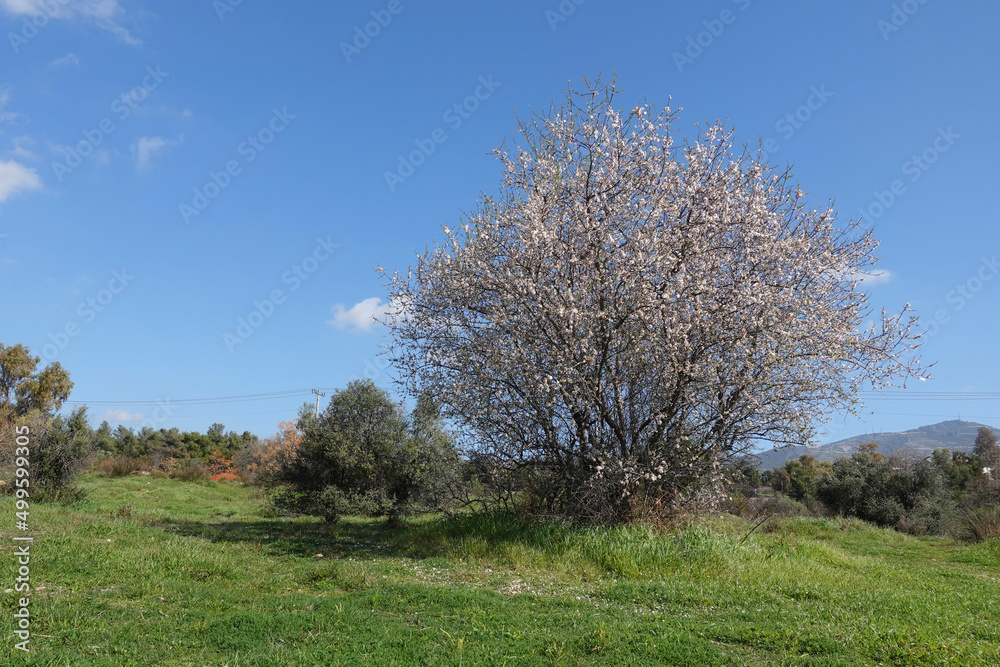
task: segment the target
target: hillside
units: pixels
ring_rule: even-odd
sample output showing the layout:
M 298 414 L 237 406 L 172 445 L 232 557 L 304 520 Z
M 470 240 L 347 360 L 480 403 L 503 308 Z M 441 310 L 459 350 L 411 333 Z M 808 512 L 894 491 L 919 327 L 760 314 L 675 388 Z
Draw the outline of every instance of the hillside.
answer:
M 975 422 L 955 420 L 951 420 L 923 426 L 908 431 L 867 434 L 855 436 L 824 445 L 809 447 L 790 447 L 779 449 L 773 449 L 756 454 L 760 462 L 758 469 L 767 470 L 782 466 L 788 460 L 796 459 L 803 454 L 811 454 L 816 460 L 831 461 L 844 456 L 849 456 L 857 451 L 860 445 L 871 442 L 878 443 L 880 452 L 886 455 L 901 449 L 912 450 L 917 457 L 929 456 L 935 449 L 946 448 L 953 451 L 971 451 L 979 428 L 984 425 Z M 993 428 L 994 432 L 1000 435 L 1000 430 Z
M 729 515 L 706 517 L 668 532 L 640 526 L 584 528 L 549 522 L 527 523 L 505 514 L 408 518 L 399 524 L 348 516 L 333 525 L 309 518 L 281 519 L 268 510 L 256 489 L 224 483 L 196 483 L 139 475 L 113 479 L 91 474 L 81 481 L 89 496 L 72 506 L 33 503 L 30 518 L 37 528 L 30 553 L 30 656 L 15 648 L 13 633 L 0 652 L 0 665 L 71 665 L 75 667 L 229 665 L 239 666 L 586 665 L 968 665 L 1000 665 L 1000 612 L 997 607 L 1000 543 L 966 545 L 939 538 L 916 538 L 848 519 L 775 518 L 752 533 L 748 522 Z M 11 620 L 19 593 L 10 590 L 1 601 Z M 0 511 L 13 518 L 16 498 L 0 496 Z M 2 537 L 11 545 L 12 521 Z

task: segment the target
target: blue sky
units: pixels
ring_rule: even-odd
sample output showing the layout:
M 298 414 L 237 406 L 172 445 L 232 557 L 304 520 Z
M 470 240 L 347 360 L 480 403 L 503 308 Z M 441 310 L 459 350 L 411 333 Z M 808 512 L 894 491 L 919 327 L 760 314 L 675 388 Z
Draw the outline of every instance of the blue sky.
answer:
M 624 107 L 641 99 L 682 108 L 677 129 L 691 135 L 697 122 L 729 119 L 740 142 L 766 142 L 772 161 L 792 164 L 796 179 L 818 204 L 834 197 L 843 218 L 864 215 L 880 239 L 881 277 L 870 284 L 872 304 L 893 311 L 910 301 L 932 331 L 921 354 L 936 363 L 930 379 L 902 395 L 870 395 L 864 421 L 838 418 L 819 442 L 870 431 L 899 430 L 958 416 L 1000 426 L 997 353 L 1000 231 L 994 206 L 1000 133 L 996 125 L 999 5 L 968 0 L 844 3 L 807 1 L 617 2 L 590 0 L 434 3 L 393 0 L 354 3 L 108 0 L 0 0 L 0 280 L 3 286 L 0 342 L 21 343 L 68 368 L 76 385 L 71 400 L 87 402 L 96 421 L 204 431 L 213 421 L 266 436 L 312 397 L 308 389 L 342 387 L 353 377 L 369 376 L 389 388 L 392 371 L 378 355 L 384 332 L 367 320 L 386 297 L 375 266 L 404 269 L 425 246 L 499 183 L 499 169 L 487 152 L 513 134 L 514 114 L 542 108 L 583 77 L 617 72 Z M 416 167 L 399 161 L 422 147 Z M 254 400 L 188 401 L 252 396 Z

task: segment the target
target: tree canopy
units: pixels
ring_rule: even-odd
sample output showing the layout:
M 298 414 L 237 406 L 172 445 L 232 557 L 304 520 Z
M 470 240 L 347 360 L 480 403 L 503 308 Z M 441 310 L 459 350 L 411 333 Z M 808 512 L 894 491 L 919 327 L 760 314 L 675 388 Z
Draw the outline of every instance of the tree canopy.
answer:
M 720 124 L 704 128 L 692 142 L 675 143 L 675 113 L 642 103 L 625 112 L 615 107 L 616 87 L 590 81 L 582 92 L 568 91 L 565 102 L 518 124 L 520 142 L 494 151 L 505 171 L 499 193 L 487 196 L 406 272 L 387 276 L 394 313 L 384 318 L 392 330 L 392 356 L 410 390 L 438 396 L 448 414 L 476 434 L 481 447 L 509 467 L 529 467 L 541 476 L 538 488 L 549 505 L 578 516 L 616 521 L 629 516 L 629 498 L 643 488 L 676 503 L 693 499 L 720 477 L 720 463 L 759 440 L 800 444 L 809 442 L 819 421 L 833 410 L 857 410 L 861 386 L 883 387 L 923 373 L 912 353 L 918 339 L 908 305 L 895 314 L 874 314 L 875 326 L 861 326 L 872 314 L 861 280 L 874 267 L 877 242 L 858 220 L 838 225 L 832 205 L 813 210 L 788 173 L 770 168 L 761 156 L 735 149 L 732 133 Z
M 44 416 L 50 416 L 61 408 L 63 402 L 68 398 L 73 385 L 66 370 L 57 361 L 38 371 L 40 357 L 32 356 L 28 348 L 20 344 L 9 346 L 0 343 L 0 422 L 11 422 L 18 418 L 23 418 L 34 412 Z

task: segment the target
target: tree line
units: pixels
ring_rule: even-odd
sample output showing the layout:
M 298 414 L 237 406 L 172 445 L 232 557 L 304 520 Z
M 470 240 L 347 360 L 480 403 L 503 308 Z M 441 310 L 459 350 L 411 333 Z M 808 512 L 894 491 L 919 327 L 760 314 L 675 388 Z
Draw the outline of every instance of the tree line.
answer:
M 56 362 L 40 368 L 41 359 L 23 345 L 5 345 L 0 342 L 0 479 L 9 490 L 14 458 L 13 435 L 17 426 L 29 428 L 32 496 L 35 500 L 80 498 L 82 494 L 73 484 L 78 473 L 112 459 L 128 461 L 127 469 L 136 470 L 142 467 L 163 469 L 191 467 L 211 460 L 212 456 L 230 457 L 259 440 L 250 432 L 226 432 L 223 424 L 213 424 L 206 433 L 182 432 L 178 428 L 158 429 L 147 427 L 137 430 L 121 425 L 113 429 L 106 420 L 96 428 L 91 427 L 87 406 L 77 406 L 67 415 L 59 413 L 74 387 L 68 371 Z
M 807 453 L 770 471 L 759 473 L 746 462 L 734 475 L 743 501 L 754 500 L 751 504 L 780 511 L 856 517 L 881 526 L 892 527 L 914 534 L 948 535 L 966 539 L 989 539 L 1000 537 L 1000 447 L 992 428 L 980 427 L 970 453 L 939 449 L 921 460 L 904 450 L 886 456 L 880 453 L 876 443 L 863 444 L 851 457 L 842 457 L 832 462 L 818 461 Z M 758 495 L 761 484 L 801 505 L 775 503 Z

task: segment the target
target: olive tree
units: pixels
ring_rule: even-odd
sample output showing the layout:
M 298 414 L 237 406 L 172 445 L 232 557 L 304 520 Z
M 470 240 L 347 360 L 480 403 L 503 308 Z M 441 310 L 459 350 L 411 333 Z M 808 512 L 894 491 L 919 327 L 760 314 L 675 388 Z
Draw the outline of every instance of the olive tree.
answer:
M 874 265 L 877 242 L 858 220 L 838 225 L 832 205 L 814 210 L 786 171 L 773 170 L 760 155 L 734 148 L 733 133 L 720 124 L 704 128 L 693 140 L 675 143 L 675 113 L 643 103 L 626 112 L 615 107 L 616 86 L 587 81 L 587 89 L 516 125 L 521 139 L 494 151 L 505 172 L 498 194 L 488 195 L 405 273 L 385 274 L 394 311 L 382 319 L 392 331 L 390 353 L 410 391 L 429 391 L 441 400 L 448 415 L 476 436 L 477 447 L 509 469 L 528 469 L 535 482 L 528 491 L 553 511 L 592 521 L 628 520 L 637 493 L 673 508 L 706 495 L 720 478 L 721 464 L 761 440 L 788 445 L 809 442 L 822 418 L 835 410 L 857 411 L 862 384 L 878 388 L 921 376 L 914 319 L 908 305 L 895 314 L 877 313 L 874 326 L 862 327 L 872 310 L 862 283 Z
M 322 517 L 330 522 L 345 514 L 398 517 L 416 507 L 435 508 L 447 501 L 448 484 L 458 464 L 452 441 L 440 423 L 436 407 L 427 396 L 422 397 L 409 420 L 387 392 L 368 380 L 351 382 L 346 388 L 335 392 L 327 409 L 316 419 L 308 410 L 301 415 L 298 423 L 303 435 L 297 448 L 267 480 L 280 487 L 274 499 L 279 508 Z
M 6 345 L 0 342 L 0 477 L 13 474 L 16 450 L 14 437 L 18 426 L 28 427 L 33 446 L 40 446 L 54 416 L 69 397 L 73 385 L 68 373 L 57 361 L 39 369 L 41 358 L 31 354 L 29 349 L 22 344 Z
M 7 346 L 0 342 L 0 421 L 9 422 L 38 413 L 47 418 L 59 410 L 62 404 L 68 397 L 73 386 L 68 373 L 58 362 L 54 362 L 41 369 L 37 369 L 42 358 L 31 355 L 28 348 L 20 344 Z

